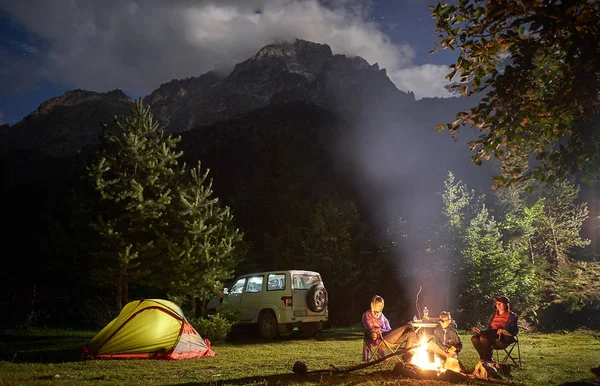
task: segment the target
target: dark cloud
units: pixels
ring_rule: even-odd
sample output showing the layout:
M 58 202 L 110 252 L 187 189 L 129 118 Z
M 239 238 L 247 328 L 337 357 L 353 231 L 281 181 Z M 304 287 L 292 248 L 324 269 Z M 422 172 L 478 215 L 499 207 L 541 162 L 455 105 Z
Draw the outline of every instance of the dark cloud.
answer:
M 11 57 L 10 73 L 35 74 L 34 78 L 42 76 L 53 82 L 96 91 L 105 91 L 118 88 L 144 95 L 170 79 L 196 76 L 215 69 L 228 70 L 236 63 L 246 59 L 263 46 L 281 40 L 300 38 L 330 45 L 335 53 L 362 56 L 371 63 L 377 62 L 389 72 L 390 76 L 402 90 L 408 87 L 418 96 L 431 95 L 431 90 L 423 92 L 412 83 L 406 82 L 402 71 L 412 67 L 414 51 L 409 45 L 394 43 L 379 29 L 378 25 L 367 18 L 368 9 L 364 2 L 352 0 L 336 0 L 325 3 L 314 0 L 253 0 L 235 1 L 231 0 L 207 1 L 172 0 L 113 1 L 41 2 L 33 0 L 4 2 L 1 8 L 34 35 L 46 43 L 39 54 L 42 60 L 24 64 Z M 421 73 L 440 73 L 428 69 L 421 69 Z
M 0 67 L 0 99 L 5 97 L 22 93 L 30 90 L 36 87 L 39 81 L 43 77 L 43 73 L 41 64 L 30 56 L 20 55 L 16 55 L 5 50 L 0 49 L 0 63 L 3 63 Z

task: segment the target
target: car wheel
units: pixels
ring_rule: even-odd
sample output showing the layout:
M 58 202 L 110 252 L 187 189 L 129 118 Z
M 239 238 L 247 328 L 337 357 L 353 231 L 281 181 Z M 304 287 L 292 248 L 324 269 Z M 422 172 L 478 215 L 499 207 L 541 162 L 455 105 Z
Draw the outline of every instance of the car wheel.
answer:
M 275 315 L 271 312 L 263 312 L 260 317 L 258 326 L 260 335 L 262 337 L 269 340 L 272 340 L 276 338 L 278 334 L 278 324 Z
M 313 285 L 309 290 L 307 294 L 307 304 L 309 309 L 314 312 L 322 312 L 327 307 L 328 299 L 328 293 L 323 285 Z

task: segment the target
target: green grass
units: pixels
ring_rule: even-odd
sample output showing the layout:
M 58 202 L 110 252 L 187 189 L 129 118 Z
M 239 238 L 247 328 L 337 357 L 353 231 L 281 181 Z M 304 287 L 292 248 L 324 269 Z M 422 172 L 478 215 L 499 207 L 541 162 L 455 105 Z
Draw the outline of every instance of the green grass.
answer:
M 359 371 L 336 375 L 321 374 L 298 376 L 291 371 L 294 362 L 300 360 L 306 364 L 309 371 L 327 369 L 332 365 L 341 369 L 361 364 L 362 334 L 358 329 L 327 329 L 318 338 L 309 340 L 283 339 L 268 343 L 255 339 L 243 339 L 212 345 L 218 356 L 207 358 L 176 361 L 141 360 L 80 360 L 80 348 L 96 333 L 64 330 L 33 330 L 26 333 L 6 331 L 0 333 L 0 385 L 73 384 L 114 385 L 118 384 L 203 385 L 229 384 L 234 385 L 256 384 L 331 385 L 384 385 L 391 384 L 420 385 L 444 385 L 444 382 L 410 380 L 391 375 L 392 364 L 379 364 Z M 595 380 L 587 369 L 600 365 L 600 333 L 591 331 L 578 331 L 570 333 L 540 334 L 521 334 L 521 345 L 523 369 L 513 369 L 513 382 L 529 385 L 558 385 L 568 381 L 586 381 L 594 384 Z M 461 337 L 465 346 L 460 359 L 470 372 L 477 362 L 477 355 L 470 343 L 470 335 L 465 332 Z

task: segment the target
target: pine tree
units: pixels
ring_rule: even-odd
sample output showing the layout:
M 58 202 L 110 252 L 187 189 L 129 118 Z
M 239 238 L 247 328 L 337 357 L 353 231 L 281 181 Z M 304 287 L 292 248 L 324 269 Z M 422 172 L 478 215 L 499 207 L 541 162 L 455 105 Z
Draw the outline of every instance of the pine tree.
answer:
M 448 171 L 448 176 L 444 183 L 444 190 L 442 193 L 442 200 L 443 204 L 442 213 L 446 219 L 442 227 L 440 242 L 441 242 L 437 258 L 439 260 L 436 265 L 440 271 L 446 273 L 440 279 L 447 291 L 447 307 L 451 309 L 455 308 L 456 294 L 458 294 L 462 283 L 465 279 L 461 276 L 464 272 L 460 269 L 461 259 L 461 252 L 464 248 L 464 241 L 463 236 L 469 222 L 473 215 L 473 203 L 475 199 L 475 192 L 471 190 L 461 181 L 456 181 L 455 177 L 452 171 Z
M 158 252 L 154 243 L 156 231 L 166 226 L 164 215 L 173 198 L 171 184 L 175 176 L 181 172 L 177 167 L 177 160 L 182 154 L 174 150 L 180 139 L 169 136 L 165 138 L 162 132 L 158 131 L 158 124 L 153 118 L 148 107 L 144 107 L 139 99 L 128 118 L 115 118 L 113 124 L 103 126 L 102 144 L 99 156 L 87 170 L 98 196 L 92 203 L 92 212 L 96 214 L 92 226 L 103 242 L 95 254 L 96 260 L 94 276 L 100 284 L 109 284 L 114 288 L 116 305 L 120 309 L 128 299 L 128 284 L 134 282 L 139 282 L 150 274 L 147 263 L 157 256 Z
M 308 223 L 300 229 L 301 236 L 296 250 L 289 252 L 289 260 L 281 262 L 286 266 L 300 266 L 305 269 L 320 272 L 330 296 L 330 310 L 335 314 L 334 321 L 347 320 L 353 312 L 357 312 L 358 305 L 353 302 L 359 294 L 357 288 L 360 275 L 358 264 L 360 257 L 358 250 L 361 237 L 358 227 L 359 214 L 356 204 L 353 200 L 334 195 L 319 200 L 310 214 Z
M 218 198 L 212 196 L 212 182 L 206 182 L 209 171 L 202 172 L 200 162 L 197 167 L 190 170 L 189 177 L 173 206 L 172 221 L 173 226 L 166 229 L 160 236 L 161 243 L 165 248 L 169 263 L 165 268 L 169 279 L 166 285 L 168 292 L 174 296 L 190 296 L 192 312 L 196 313 L 196 297 L 200 296 L 203 302 L 201 311 L 204 311 L 208 294 L 216 292 L 222 285 L 222 281 L 231 277 L 241 257 L 235 251 L 235 246 L 242 240 L 242 234 L 233 224 L 233 217 L 228 206 L 222 207 Z
M 484 204 L 478 213 L 470 222 L 466 230 L 464 237 L 465 248 L 462 252 L 462 257 L 460 267 L 462 280 L 459 301 L 459 309 L 465 312 L 463 318 L 472 322 L 482 321 L 488 314 L 489 307 L 495 296 L 502 295 L 513 296 L 517 290 L 516 274 L 518 270 L 520 260 L 518 255 L 509 250 L 505 250 L 502 241 L 502 236 L 497 223 L 489 213 Z
M 534 238 L 537 228 L 544 219 L 544 213 L 545 199 L 530 195 L 530 183 L 525 183 L 521 185 L 513 185 L 497 190 L 497 195 L 500 218 L 498 224 L 503 234 L 503 239 L 506 250 L 518 256 L 520 263 L 515 279 L 517 286 L 520 290 L 511 298 L 513 305 L 517 305 L 521 311 L 536 310 L 541 304 L 541 292 L 540 279 L 543 275 L 542 260 L 536 254 L 534 246 Z
M 580 189 L 567 180 L 561 180 L 549 185 L 538 186 L 540 194 L 545 198 L 544 217 L 537 230 L 535 244 L 539 254 L 544 257 L 551 265 L 565 265 L 573 253 L 590 244 L 590 240 L 584 239 L 580 236 L 581 229 L 589 214 L 587 203 L 577 203 Z

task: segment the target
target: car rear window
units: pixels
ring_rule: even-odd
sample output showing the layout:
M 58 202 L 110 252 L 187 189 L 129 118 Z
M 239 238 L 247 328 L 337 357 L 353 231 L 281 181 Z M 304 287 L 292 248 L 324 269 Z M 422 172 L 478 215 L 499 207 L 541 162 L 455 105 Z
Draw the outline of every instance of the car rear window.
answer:
M 323 284 L 319 275 L 309 274 L 293 274 L 293 289 L 302 290 L 306 290 L 310 289 L 313 285 L 318 284 Z

